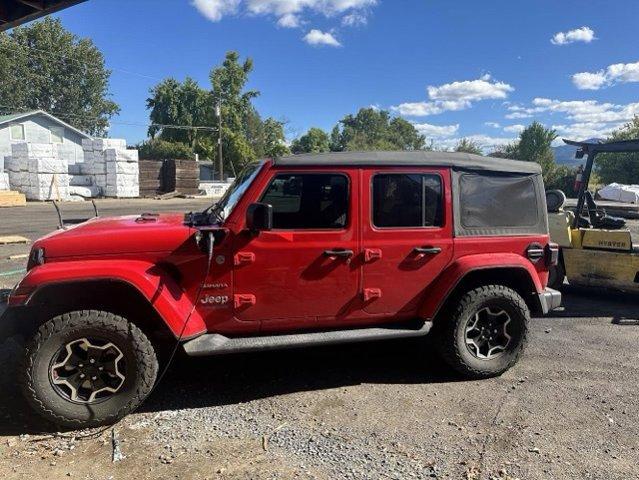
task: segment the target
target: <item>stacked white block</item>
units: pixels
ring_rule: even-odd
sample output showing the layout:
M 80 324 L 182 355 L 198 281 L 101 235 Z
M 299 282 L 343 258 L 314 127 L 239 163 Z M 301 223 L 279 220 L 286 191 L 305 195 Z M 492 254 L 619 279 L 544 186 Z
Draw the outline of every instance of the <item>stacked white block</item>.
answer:
M 10 190 L 9 176 L 8 172 L 6 172 L 0 171 L 0 191 L 5 190 Z
M 34 200 L 65 200 L 69 198 L 69 185 L 68 162 L 63 159 L 58 158 L 58 152 L 53 144 L 24 143 L 12 143 L 12 154 L 9 161 L 10 183 L 13 189 L 20 191 L 26 195 L 27 199 Z
M 105 150 L 103 155 L 105 160 L 106 172 L 106 197 L 124 198 L 139 197 L 139 159 L 137 150 L 127 150 L 121 147 L 110 147 Z

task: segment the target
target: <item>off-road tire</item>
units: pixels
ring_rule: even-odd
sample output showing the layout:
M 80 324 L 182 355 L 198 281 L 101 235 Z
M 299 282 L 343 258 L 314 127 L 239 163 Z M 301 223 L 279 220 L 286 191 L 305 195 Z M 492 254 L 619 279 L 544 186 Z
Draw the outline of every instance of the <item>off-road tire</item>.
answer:
M 519 294 L 506 286 L 498 285 L 487 285 L 466 292 L 449 311 L 449 315 L 438 319 L 437 332 L 437 343 L 442 356 L 447 364 L 465 377 L 477 379 L 494 377 L 502 374 L 514 365 L 526 347 L 530 317 L 530 312 L 525 302 Z M 477 312 L 486 307 L 499 308 L 507 312 L 513 323 L 513 337 L 509 348 L 502 354 L 494 358 L 481 359 L 471 353 L 466 344 L 466 326 L 469 319 Z
M 67 313 L 53 318 L 40 326 L 32 338 L 26 342 L 23 360 L 18 373 L 20 382 L 25 398 L 35 411 L 51 422 L 69 428 L 85 428 L 111 424 L 123 417 L 140 405 L 151 391 L 156 380 L 158 369 L 158 361 L 156 353 L 151 343 L 141 330 L 123 317 L 105 311 L 86 310 Z M 106 339 L 116 345 L 124 355 L 126 370 L 125 379 L 119 391 L 104 401 L 93 404 L 78 404 L 62 397 L 55 389 L 50 380 L 49 369 L 53 359 L 60 348 L 70 341 L 91 335 Z

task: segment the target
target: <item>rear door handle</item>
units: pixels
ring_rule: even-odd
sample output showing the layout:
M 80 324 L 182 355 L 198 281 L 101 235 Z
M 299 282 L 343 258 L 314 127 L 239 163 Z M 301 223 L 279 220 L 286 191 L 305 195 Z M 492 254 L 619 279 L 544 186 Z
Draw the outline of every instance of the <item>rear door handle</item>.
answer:
M 435 247 L 428 246 L 424 247 L 415 247 L 412 251 L 418 254 L 437 254 L 441 252 L 443 250 L 439 247 Z
M 324 255 L 330 257 L 349 257 L 353 256 L 354 252 L 352 250 L 346 249 L 335 249 L 331 250 L 326 250 L 324 251 Z

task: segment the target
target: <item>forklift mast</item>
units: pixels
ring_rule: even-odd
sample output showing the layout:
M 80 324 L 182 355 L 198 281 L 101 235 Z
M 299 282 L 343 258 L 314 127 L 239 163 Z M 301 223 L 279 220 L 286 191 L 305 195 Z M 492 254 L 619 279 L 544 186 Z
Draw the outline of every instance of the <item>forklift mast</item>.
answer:
M 633 140 L 604 143 L 591 143 L 574 141 L 563 139 L 566 144 L 578 147 L 574 158 L 580 159 L 586 156 L 587 158 L 582 181 L 579 189 L 577 206 L 575 218 L 573 222 L 573 228 L 578 228 L 579 218 L 583 209 L 585 201 L 585 197 L 588 187 L 592 169 L 595 157 L 600 153 L 628 153 L 639 152 L 639 139 Z

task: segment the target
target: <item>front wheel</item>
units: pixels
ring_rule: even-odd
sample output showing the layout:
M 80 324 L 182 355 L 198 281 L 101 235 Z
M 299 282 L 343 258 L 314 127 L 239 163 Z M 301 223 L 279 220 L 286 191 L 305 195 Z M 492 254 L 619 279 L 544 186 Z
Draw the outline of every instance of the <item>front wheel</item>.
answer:
M 122 317 L 104 311 L 77 311 L 55 317 L 42 325 L 27 343 L 20 373 L 23 392 L 30 405 L 42 416 L 56 424 L 72 428 L 87 428 L 113 423 L 140 405 L 152 389 L 158 373 L 158 360 L 152 344 L 140 329 Z
M 507 287 L 500 285 L 488 285 L 469 291 L 463 295 L 452 312 L 451 318 L 441 318 L 439 344 L 443 358 L 453 368 L 465 376 L 472 378 L 486 378 L 500 375 L 514 365 L 526 346 L 530 313 L 527 305 L 518 293 Z

